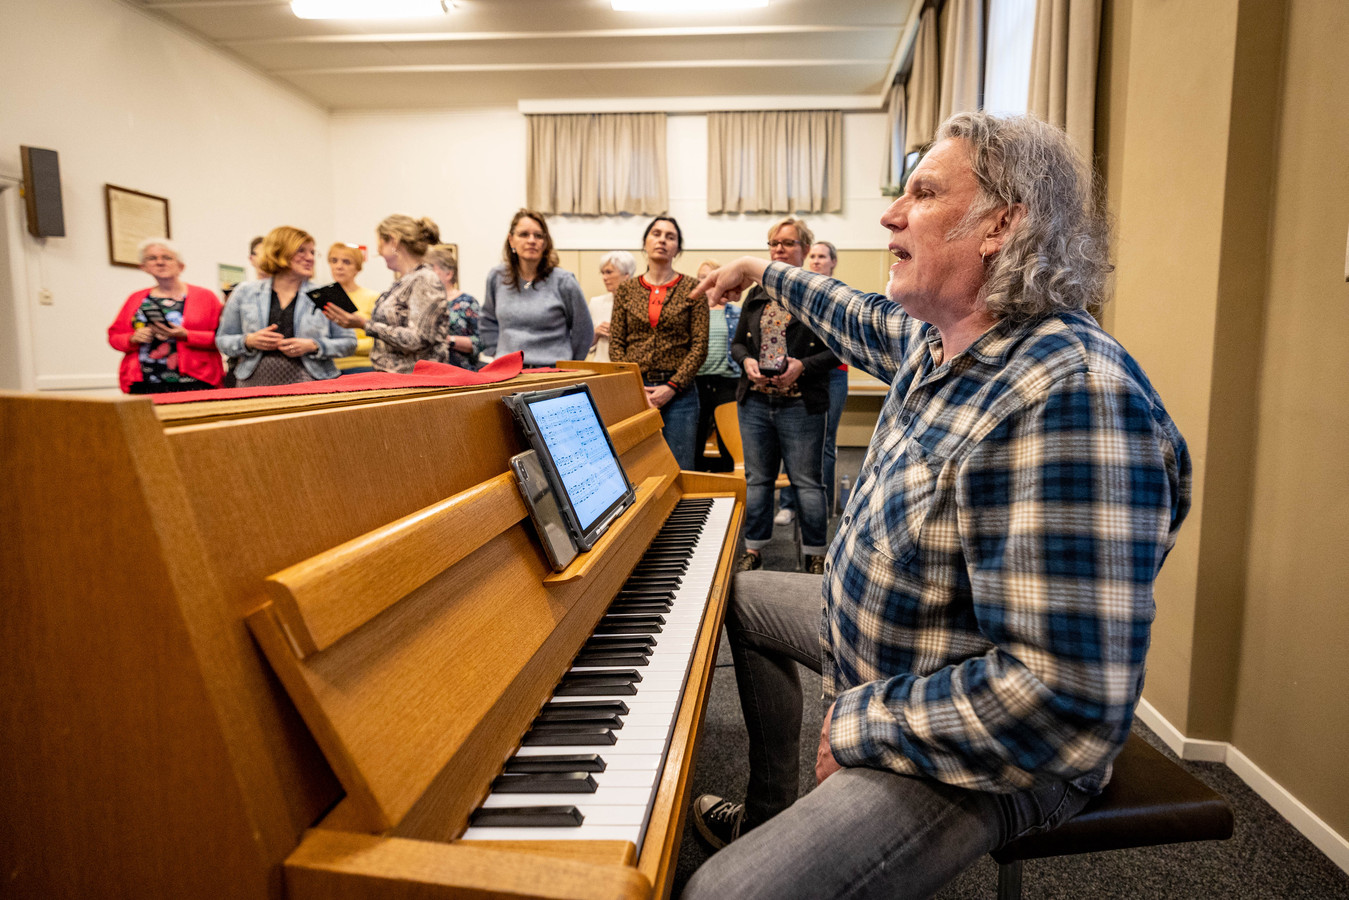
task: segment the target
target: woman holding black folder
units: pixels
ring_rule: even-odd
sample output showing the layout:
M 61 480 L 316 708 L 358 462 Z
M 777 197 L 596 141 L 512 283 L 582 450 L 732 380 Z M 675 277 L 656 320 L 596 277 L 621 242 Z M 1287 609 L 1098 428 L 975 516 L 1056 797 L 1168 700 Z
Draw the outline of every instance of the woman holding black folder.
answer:
M 270 277 L 236 286 L 225 307 L 216 336 L 216 345 L 224 355 L 238 359 L 234 372 L 237 386 L 268 386 L 335 378 L 339 373 L 333 360 L 351 353 L 356 343 L 355 333 L 324 318 L 309 295 L 315 263 L 314 237 L 300 229 L 282 225 L 268 233 L 260 247 L 259 270 Z
M 408 216 L 395 214 L 383 220 L 376 229 L 378 253 L 399 279 L 379 297 L 370 316 L 347 312 L 329 304 L 323 313 L 335 323 L 351 328 L 361 328 L 376 340 L 370 354 L 370 363 L 376 371 L 410 374 L 418 360 L 447 361 L 448 315 L 445 289 L 424 258 L 429 248 L 440 240 L 439 228 L 429 217 L 415 220 Z

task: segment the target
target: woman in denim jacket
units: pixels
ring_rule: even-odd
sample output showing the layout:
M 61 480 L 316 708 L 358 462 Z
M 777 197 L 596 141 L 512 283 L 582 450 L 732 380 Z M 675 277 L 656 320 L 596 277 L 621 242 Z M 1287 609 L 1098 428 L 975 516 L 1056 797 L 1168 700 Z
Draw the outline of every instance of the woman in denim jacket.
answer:
M 340 374 L 333 360 L 351 353 L 357 341 L 354 332 L 327 320 L 308 295 L 315 264 L 315 243 L 312 236 L 301 230 L 284 225 L 270 231 L 260 247 L 259 270 L 271 277 L 242 284 L 233 291 L 222 313 L 216 336 L 216 347 L 228 357 L 237 358 L 234 374 L 237 386 L 265 386 L 335 378 Z

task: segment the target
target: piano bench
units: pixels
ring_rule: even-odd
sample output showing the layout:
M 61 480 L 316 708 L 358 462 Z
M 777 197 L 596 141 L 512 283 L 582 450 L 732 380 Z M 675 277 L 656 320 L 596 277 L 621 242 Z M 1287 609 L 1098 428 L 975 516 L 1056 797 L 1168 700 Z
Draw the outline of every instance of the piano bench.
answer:
M 1114 764 L 1113 775 L 1104 791 L 1090 801 L 1076 817 L 1052 831 L 1016 839 L 990 854 L 999 865 L 998 900 L 1020 900 L 1023 860 L 1204 840 L 1225 840 L 1233 835 L 1233 813 L 1224 799 L 1136 734 L 1131 734 Z

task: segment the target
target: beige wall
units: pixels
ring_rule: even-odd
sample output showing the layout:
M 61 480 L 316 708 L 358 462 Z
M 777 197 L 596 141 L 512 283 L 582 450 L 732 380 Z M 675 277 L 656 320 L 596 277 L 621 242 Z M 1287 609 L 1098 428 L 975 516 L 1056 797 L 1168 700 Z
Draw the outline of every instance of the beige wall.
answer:
M 1113 5 L 1106 18 L 1097 149 L 1118 224 L 1116 302 L 1106 322 L 1146 367 L 1188 440 L 1195 462 L 1195 508 L 1157 586 L 1158 610 L 1145 697 L 1188 737 L 1227 741 L 1342 835 L 1349 834 L 1349 808 L 1342 763 L 1349 736 L 1349 703 L 1342 698 L 1349 675 L 1349 608 L 1341 599 L 1349 571 L 1343 536 L 1349 505 L 1344 449 L 1349 438 L 1349 369 L 1335 343 L 1349 325 L 1349 291 L 1344 282 L 1345 227 L 1349 222 L 1349 97 L 1343 90 L 1343 56 L 1349 44 L 1349 4 L 1304 0 L 1133 0 Z
M 1289 11 L 1277 135 L 1265 317 L 1257 396 L 1258 424 L 1254 442 L 1249 565 L 1245 573 L 1246 604 L 1232 732 L 1232 743 L 1343 835 L 1349 837 L 1349 779 L 1344 766 L 1349 743 L 1349 603 L 1345 603 L 1349 574 L 1349 464 L 1349 363 L 1342 347 L 1349 330 L 1349 285 L 1344 281 L 1346 232 L 1349 221 L 1349 98 L 1344 61 L 1349 50 L 1349 4 L 1292 0 Z

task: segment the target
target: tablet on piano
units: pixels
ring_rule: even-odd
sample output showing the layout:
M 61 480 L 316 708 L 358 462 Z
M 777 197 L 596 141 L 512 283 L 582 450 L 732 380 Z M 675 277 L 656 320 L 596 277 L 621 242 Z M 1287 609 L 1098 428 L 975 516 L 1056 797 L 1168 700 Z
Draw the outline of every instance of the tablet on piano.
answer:
M 583 551 L 589 550 L 615 520 L 634 502 L 635 494 L 587 385 L 578 384 L 562 388 L 512 394 L 503 398 L 520 425 L 554 489 L 569 531 L 578 548 Z

